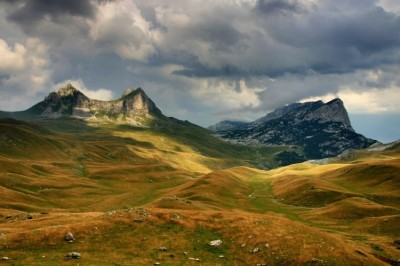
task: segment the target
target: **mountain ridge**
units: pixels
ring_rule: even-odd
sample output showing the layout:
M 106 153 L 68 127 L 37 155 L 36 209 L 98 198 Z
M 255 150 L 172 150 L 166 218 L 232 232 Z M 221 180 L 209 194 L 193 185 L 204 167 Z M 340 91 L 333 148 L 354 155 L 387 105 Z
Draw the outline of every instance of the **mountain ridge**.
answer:
M 59 89 L 58 91 L 49 93 L 44 100 L 36 104 L 24 111 L 16 112 L 1 112 L 0 117 L 10 117 L 18 119 L 24 118 L 49 119 L 65 118 L 70 117 L 87 120 L 106 121 L 113 120 L 132 124 L 140 126 L 146 126 L 148 119 L 162 116 L 162 112 L 141 88 L 134 89 L 130 88 L 124 91 L 122 95 L 117 100 L 105 101 L 91 99 L 70 84 Z
M 235 127 L 231 124 L 230 128 L 225 129 L 217 124 L 208 128 L 216 132 L 216 136 L 223 140 L 246 145 L 253 144 L 276 145 L 298 145 L 304 147 L 305 158 L 310 159 L 317 159 L 336 156 L 349 149 L 360 149 L 368 147 L 378 141 L 369 139 L 360 134 L 356 133 L 352 127 L 348 114 L 341 99 L 337 98 L 325 103 L 321 101 L 301 103 L 294 103 L 277 109 L 263 117 L 252 122 Z

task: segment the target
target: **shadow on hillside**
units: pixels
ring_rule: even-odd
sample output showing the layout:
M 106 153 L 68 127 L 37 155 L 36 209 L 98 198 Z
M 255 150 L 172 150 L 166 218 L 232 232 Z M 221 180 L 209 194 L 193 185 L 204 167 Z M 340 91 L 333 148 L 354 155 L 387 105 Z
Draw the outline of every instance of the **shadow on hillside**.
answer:
M 123 132 L 142 132 L 167 137 L 173 141 L 191 148 L 195 152 L 204 156 L 229 161 L 228 165 L 246 165 L 264 169 L 274 168 L 279 166 L 275 155 L 287 149 L 287 147 L 247 146 L 239 145 L 226 142 L 219 140 L 208 130 L 189 122 L 162 116 L 149 121 L 149 127 L 145 128 L 132 125 L 107 123 L 98 124 L 78 119 L 71 118 L 45 119 L 34 119 L 28 118 L 24 121 L 9 118 L 1 119 L 2 123 L 11 127 L 15 126 L 29 128 L 32 135 L 36 134 L 44 139 L 47 136 L 67 138 L 79 141 L 83 141 L 88 145 L 101 141 L 131 145 L 147 149 L 157 149 L 154 144 L 150 142 L 137 140 L 131 137 L 116 136 L 112 133 L 116 131 Z M 61 147 L 64 145 L 56 145 Z

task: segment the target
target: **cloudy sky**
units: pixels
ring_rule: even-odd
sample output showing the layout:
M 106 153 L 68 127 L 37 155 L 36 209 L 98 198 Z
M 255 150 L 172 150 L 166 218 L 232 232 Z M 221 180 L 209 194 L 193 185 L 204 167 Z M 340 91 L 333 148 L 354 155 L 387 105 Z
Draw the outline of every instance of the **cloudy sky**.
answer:
M 354 128 L 361 133 L 384 142 L 400 139 L 400 0 L 158 0 L 0 0 L 0 109 L 10 111 L 27 109 L 64 84 L 70 82 L 90 97 L 104 100 L 118 98 L 127 87 L 142 87 L 166 115 L 207 126 L 224 119 L 251 120 L 262 116 L 276 108 L 293 102 L 340 97 L 344 101 Z

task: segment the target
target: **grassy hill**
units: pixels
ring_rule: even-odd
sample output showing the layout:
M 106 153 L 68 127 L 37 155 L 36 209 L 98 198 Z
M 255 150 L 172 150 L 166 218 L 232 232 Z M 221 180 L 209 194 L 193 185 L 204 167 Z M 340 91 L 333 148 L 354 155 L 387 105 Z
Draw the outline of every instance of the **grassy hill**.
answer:
M 278 167 L 278 162 L 275 156 L 289 147 L 248 147 L 225 143 L 215 138 L 206 130 L 190 123 L 169 118 L 161 118 L 151 121 L 152 129 L 112 123 L 89 123 L 74 119 L 50 120 L 27 122 L 0 118 L 0 257 L 7 257 L 11 260 L 0 260 L 0 264 L 23 265 L 151 265 L 158 262 L 162 265 L 378 265 L 395 264 L 400 257 L 399 246 L 394 241 L 400 238 L 400 150 L 397 146 L 381 151 L 355 151 L 327 164 L 303 163 L 266 171 L 260 169 Z M 73 251 L 80 252 L 82 257 L 78 260 L 64 260 L 65 254 Z M 67 232 L 73 232 L 76 240 L 73 244 L 62 240 Z M 210 246 L 210 240 L 222 239 L 221 246 Z M 166 246 L 166 251 L 158 249 Z

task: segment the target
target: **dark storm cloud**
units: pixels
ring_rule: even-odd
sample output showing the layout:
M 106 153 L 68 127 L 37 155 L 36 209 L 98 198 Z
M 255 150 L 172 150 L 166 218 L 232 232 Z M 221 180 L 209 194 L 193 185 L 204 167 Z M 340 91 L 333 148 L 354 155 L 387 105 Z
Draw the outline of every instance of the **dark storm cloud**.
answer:
M 172 74 L 185 76 L 188 77 L 235 77 L 244 76 L 244 73 L 243 73 L 236 68 L 236 67 L 231 65 L 227 65 L 223 67 L 218 69 L 214 69 L 208 68 L 200 64 L 193 66 L 193 68 L 189 69 L 187 68 L 180 70 L 173 71 Z
M 400 17 L 386 11 L 379 7 L 373 7 L 367 10 L 363 10 L 350 15 L 340 13 L 333 17 L 324 16 L 323 14 L 315 14 L 305 19 L 288 18 L 276 20 L 274 25 L 266 25 L 267 31 L 277 40 L 290 46 L 312 48 L 325 46 L 334 47 L 338 49 L 349 48 L 355 48 L 359 52 L 367 55 L 370 53 L 379 52 L 388 48 L 400 45 L 400 36 L 399 32 L 400 22 Z M 271 23 L 273 20 L 266 20 L 266 23 Z
M 256 12 L 256 16 L 250 20 L 256 23 L 257 27 L 249 26 L 249 30 L 245 32 L 246 27 L 238 28 L 239 23 L 226 25 L 213 23 L 203 25 L 200 23 L 190 26 L 191 32 L 204 43 L 210 44 L 209 55 L 210 60 L 199 60 L 201 64 L 189 67 L 185 65 L 183 70 L 175 71 L 174 74 L 195 77 L 233 76 L 238 75 L 243 77 L 264 75 L 271 77 L 278 77 L 288 73 L 303 75 L 307 74 L 310 70 L 323 74 L 333 74 L 350 73 L 360 69 L 367 69 L 386 64 L 397 64 L 400 59 L 398 53 L 400 45 L 400 17 L 394 13 L 387 12 L 383 8 L 374 5 L 372 1 L 361 3 L 357 1 L 339 1 L 331 6 L 313 6 L 303 6 L 296 1 L 258 0 L 253 8 Z M 242 17 L 232 15 L 231 22 L 242 21 L 246 26 L 247 21 Z
M 301 6 L 297 1 L 281 0 L 258 0 L 255 6 L 255 10 L 263 14 L 270 15 L 278 13 L 288 13 L 286 12 L 293 13 L 298 12 L 302 10 Z
M 247 38 L 247 36 L 236 29 L 226 21 L 215 19 L 211 19 L 213 20 L 202 21 L 193 25 L 189 27 L 187 31 L 190 38 L 199 40 L 203 42 L 211 44 L 210 52 L 217 52 L 221 51 L 228 52 L 233 52 L 233 47 L 237 45 L 240 41 Z
M 92 17 L 95 12 L 95 7 L 90 0 L 65 1 L 61 0 L 19 0 L 13 1 L 7 0 L 3 0 L 0 2 L 5 2 L 9 4 L 14 4 L 18 7 L 7 17 L 12 21 L 21 25 L 22 27 L 27 28 L 32 26 L 31 24 L 39 21 L 45 18 L 45 17 L 49 17 L 53 20 L 57 21 L 59 15 L 67 15 L 85 17 Z

